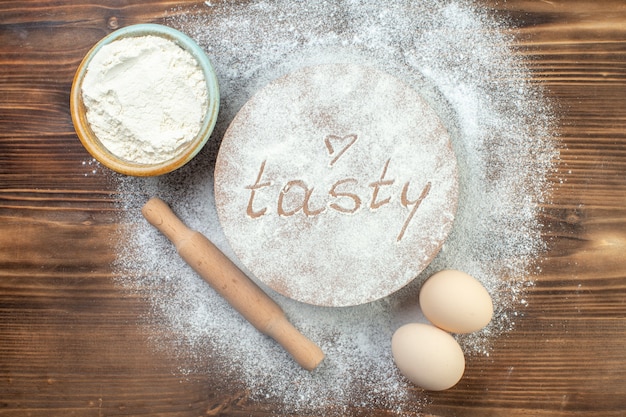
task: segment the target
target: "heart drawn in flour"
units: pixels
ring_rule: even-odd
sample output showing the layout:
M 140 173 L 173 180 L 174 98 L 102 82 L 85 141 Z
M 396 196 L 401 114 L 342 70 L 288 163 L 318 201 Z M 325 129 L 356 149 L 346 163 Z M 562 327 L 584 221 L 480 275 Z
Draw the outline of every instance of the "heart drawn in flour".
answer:
M 357 141 L 358 137 L 356 134 L 350 134 L 345 136 L 329 135 L 325 137 L 324 142 L 329 155 L 332 159 L 330 163 L 331 168 L 343 154 Z

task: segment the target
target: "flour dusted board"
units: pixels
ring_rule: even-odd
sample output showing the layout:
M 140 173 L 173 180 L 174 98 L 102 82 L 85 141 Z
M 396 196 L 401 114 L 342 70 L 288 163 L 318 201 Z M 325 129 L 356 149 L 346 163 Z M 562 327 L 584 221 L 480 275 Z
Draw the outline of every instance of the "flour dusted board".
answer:
M 216 164 L 215 193 L 219 218 L 231 246 L 241 261 L 255 277 L 283 295 L 308 303 L 327 306 L 346 306 L 360 304 L 382 298 L 407 284 L 425 268 L 440 249 L 452 226 L 457 203 L 458 187 L 456 161 L 447 132 L 437 116 L 417 92 L 392 76 L 369 67 L 346 64 L 330 64 L 302 68 L 274 81 L 259 91 L 243 106 L 225 133 Z

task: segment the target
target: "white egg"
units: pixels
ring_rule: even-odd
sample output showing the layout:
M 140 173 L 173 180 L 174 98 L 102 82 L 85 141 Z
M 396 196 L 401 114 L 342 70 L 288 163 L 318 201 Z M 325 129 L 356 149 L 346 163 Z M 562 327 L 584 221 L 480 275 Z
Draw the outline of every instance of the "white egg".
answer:
M 427 390 L 437 391 L 451 388 L 460 380 L 463 375 L 465 367 L 465 359 L 461 347 L 451 335 L 436 327 L 421 323 L 411 323 L 398 328 L 392 338 L 392 352 L 394 360 L 398 368 L 405 377 L 418 386 Z
M 493 305 L 490 295 L 482 284 L 474 278 L 463 272 L 455 270 L 445 270 L 432 275 L 423 285 L 419 294 L 419 303 L 424 316 L 433 324 L 441 329 L 455 333 L 470 333 L 481 329 L 489 323 L 493 315 Z

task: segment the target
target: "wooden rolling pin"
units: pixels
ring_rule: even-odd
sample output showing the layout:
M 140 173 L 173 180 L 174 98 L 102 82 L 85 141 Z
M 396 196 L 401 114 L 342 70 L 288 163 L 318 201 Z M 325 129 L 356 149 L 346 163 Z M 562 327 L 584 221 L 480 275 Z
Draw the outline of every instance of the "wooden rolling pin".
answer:
M 150 199 L 142 209 L 142 215 L 174 244 L 180 256 L 246 319 L 261 332 L 273 338 L 291 354 L 298 364 L 310 371 L 316 368 L 324 358 L 324 354 L 318 346 L 299 332 L 287 319 L 279 305 L 275 302 L 252 281 L 210 241 L 200 233 L 190 229 L 175 215 L 167 204 L 157 197 Z

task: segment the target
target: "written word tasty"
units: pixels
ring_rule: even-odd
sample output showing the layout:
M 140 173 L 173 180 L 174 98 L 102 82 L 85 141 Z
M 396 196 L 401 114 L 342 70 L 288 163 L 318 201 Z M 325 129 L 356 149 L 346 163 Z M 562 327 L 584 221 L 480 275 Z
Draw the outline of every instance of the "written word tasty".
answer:
M 266 167 L 269 163 L 267 159 L 262 161 L 259 168 L 254 182 L 245 186 L 249 193 L 246 215 L 252 219 L 259 219 L 267 215 L 273 214 L 284 217 L 291 217 L 299 214 L 309 217 L 322 216 L 330 210 L 347 215 L 354 214 L 363 208 L 365 202 L 370 210 L 375 211 L 393 203 L 397 198 L 398 191 L 394 194 L 393 184 L 403 184 L 399 192 L 399 204 L 407 210 L 406 216 L 401 224 L 396 238 L 398 242 L 402 240 L 419 206 L 429 194 L 431 187 L 431 182 L 418 185 L 413 184 L 411 180 L 403 181 L 388 175 L 388 169 L 393 162 L 390 157 L 383 164 L 379 172 L 378 178 L 365 180 L 349 176 L 333 180 L 329 188 L 325 190 L 317 190 L 315 184 L 311 184 L 302 179 L 297 178 L 280 181 L 271 181 L 265 177 Z M 265 197 L 263 201 L 275 201 L 275 212 L 270 209 L 269 203 L 258 204 L 259 197 Z M 338 160 L 336 156 L 331 162 L 330 167 Z M 363 187 L 364 182 L 368 187 Z

